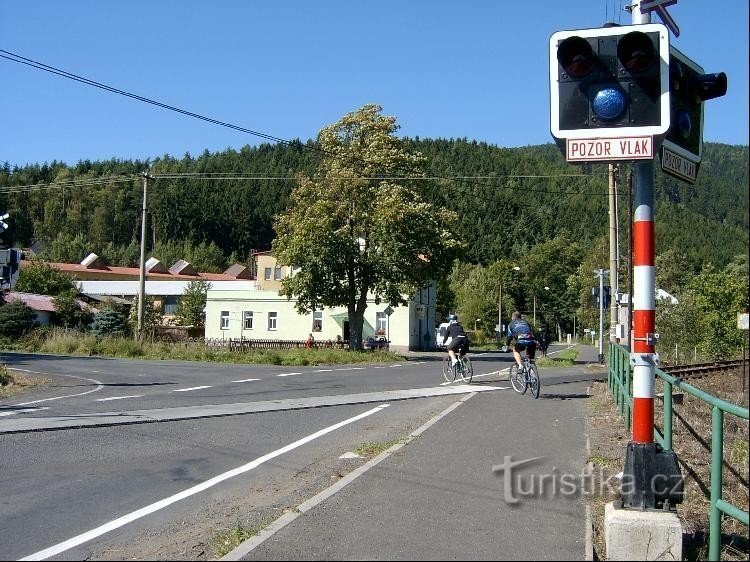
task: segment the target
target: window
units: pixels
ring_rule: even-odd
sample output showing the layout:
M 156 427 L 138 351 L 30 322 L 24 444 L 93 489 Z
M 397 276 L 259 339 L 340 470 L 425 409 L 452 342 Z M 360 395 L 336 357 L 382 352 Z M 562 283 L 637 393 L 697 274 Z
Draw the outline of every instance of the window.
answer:
M 387 315 L 383 312 L 376 312 L 376 332 L 379 334 L 386 334 L 387 328 Z
M 269 312 L 268 315 L 268 329 L 269 331 L 273 331 L 277 330 L 277 312 Z
M 229 329 L 229 311 L 221 311 L 220 322 L 220 329 L 225 330 Z
M 264 271 L 264 280 L 271 280 L 271 276 L 272 268 L 268 267 L 266 267 Z
M 173 316 L 177 313 L 179 302 L 179 296 L 165 296 L 163 303 L 163 314 Z
M 318 332 L 322 331 L 323 321 L 323 311 L 313 311 L 313 324 L 312 329 L 314 332 Z
M 281 266 L 276 266 L 274 270 L 274 280 L 280 280 L 281 278 Z
M 244 329 L 249 329 L 247 330 L 253 329 L 253 312 L 251 311 L 245 311 L 244 314 Z

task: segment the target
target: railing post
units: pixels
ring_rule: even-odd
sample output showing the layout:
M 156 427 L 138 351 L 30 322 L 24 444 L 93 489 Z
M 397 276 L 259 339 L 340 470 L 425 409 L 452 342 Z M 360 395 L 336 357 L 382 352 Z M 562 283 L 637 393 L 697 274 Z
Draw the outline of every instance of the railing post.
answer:
M 722 495 L 723 476 L 722 472 L 723 458 L 723 412 L 718 406 L 714 406 L 712 412 L 711 470 L 710 485 L 710 508 L 709 531 L 709 560 L 714 561 L 720 560 L 721 535 L 721 513 L 717 506 L 717 502 L 721 499 Z
M 672 421 L 673 423 L 672 408 L 673 404 L 672 399 L 672 384 L 665 379 L 663 382 L 663 393 L 664 397 L 663 402 L 663 421 L 664 441 L 663 446 L 664 450 L 671 451 L 672 449 Z

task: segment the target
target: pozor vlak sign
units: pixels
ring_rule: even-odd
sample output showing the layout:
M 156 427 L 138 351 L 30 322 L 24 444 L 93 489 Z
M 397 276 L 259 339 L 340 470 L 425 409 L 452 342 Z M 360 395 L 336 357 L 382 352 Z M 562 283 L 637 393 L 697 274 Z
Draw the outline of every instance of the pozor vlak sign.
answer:
M 660 23 L 555 32 L 550 39 L 550 130 L 569 162 L 639 160 L 653 158 L 659 141 L 670 127 L 669 52 L 669 36 L 667 28 Z

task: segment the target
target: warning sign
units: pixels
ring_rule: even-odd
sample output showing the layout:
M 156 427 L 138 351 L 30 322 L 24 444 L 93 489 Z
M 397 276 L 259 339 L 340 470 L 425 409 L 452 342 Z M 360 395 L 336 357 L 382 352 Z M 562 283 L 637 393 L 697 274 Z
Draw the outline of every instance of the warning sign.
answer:
M 636 137 L 575 139 L 566 139 L 566 158 L 568 162 L 609 161 L 624 161 L 654 159 L 653 136 L 638 136 Z
M 663 146 L 661 156 L 661 166 L 663 171 L 678 178 L 693 184 L 696 183 L 698 167 L 697 163 L 674 152 Z

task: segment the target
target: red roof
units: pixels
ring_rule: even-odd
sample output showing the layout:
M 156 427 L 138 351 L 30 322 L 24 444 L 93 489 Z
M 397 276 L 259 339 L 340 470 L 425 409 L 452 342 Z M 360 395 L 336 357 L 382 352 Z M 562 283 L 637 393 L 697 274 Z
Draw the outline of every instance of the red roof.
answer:
M 81 264 L 47 262 L 48 265 L 60 271 L 74 275 L 78 273 L 97 274 L 101 274 L 102 280 L 112 280 L 122 276 L 140 276 L 140 268 L 135 268 L 112 266 L 106 266 L 103 268 L 87 268 Z M 204 273 L 200 272 L 196 275 L 183 275 L 167 273 L 160 273 L 146 272 L 146 278 L 150 280 L 194 280 L 217 281 L 236 281 L 236 277 L 222 273 Z M 29 262 L 22 262 L 22 266 L 27 263 Z
M 50 313 L 55 312 L 55 309 L 53 301 L 54 297 L 46 295 L 42 295 L 18 292 L 7 292 L 4 296 L 6 302 L 20 301 L 23 302 L 33 310 L 35 311 L 50 312 Z M 94 314 L 99 311 L 95 308 L 82 301 L 78 300 L 79 305 L 80 305 Z

